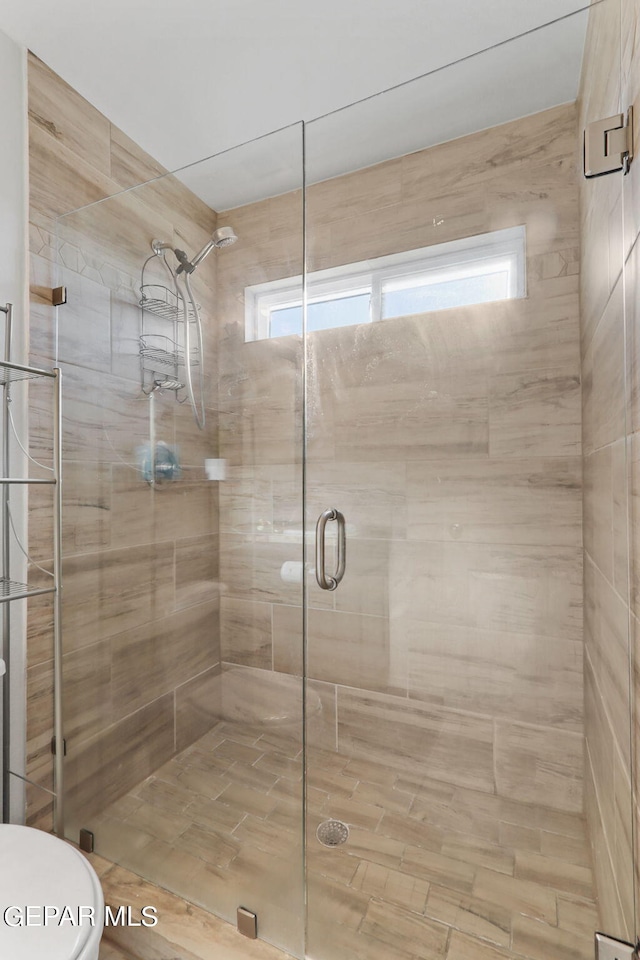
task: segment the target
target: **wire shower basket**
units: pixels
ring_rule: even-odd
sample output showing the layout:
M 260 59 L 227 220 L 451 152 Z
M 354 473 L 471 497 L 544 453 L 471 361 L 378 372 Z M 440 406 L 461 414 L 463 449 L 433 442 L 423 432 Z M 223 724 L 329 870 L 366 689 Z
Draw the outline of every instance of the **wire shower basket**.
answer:
M 184 312 L 182 302 L 168 287 L 158 284 L 144 284 L 140 287 L 141 297 L 138 304 L 150 314 L 162 320 L 173 322 L 184 322 Z M 188 304 L 187 316 L 190 323 L 195 323 L 197 318 L 192 306 Z M 196 304 L 199 310 L 201 304 Z
M 185 361 L 184 351 L 178 343 L 168 336 L 156 334 L 147 334 L 140 337 L 140 356 L 145 362 L 145 366 L 151 369 L 168 366 L 173 368 L 184 365 Z M 199 366 L 200 359 L 198 349 L 191 349 L 191 366 Z

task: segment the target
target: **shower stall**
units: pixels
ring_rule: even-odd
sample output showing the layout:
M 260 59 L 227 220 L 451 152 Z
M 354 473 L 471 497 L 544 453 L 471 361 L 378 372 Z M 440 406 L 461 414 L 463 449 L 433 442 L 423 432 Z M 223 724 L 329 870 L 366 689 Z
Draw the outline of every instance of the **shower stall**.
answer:
M 602 196 L 612 231 L 622 215 L 611 178 L 581 183 L 580 136 L 586 121 L 617 112 L 620 90 L 595 94 L 588 69 L 578 87 L 588 13 L 575 8 L 565 17 L 318 120 L 292 126 L 169 174 L 137 154 L 138 183 L 57 218 L 57 277 L 70 301 L 59 308 L 55 338 L 41 326 L 32 341 L 33 359 L 55 360 L 64 374 L 63 657 L 64 784 L 52 784 L 42 722 L 30 732 L 29 822 L 47 825 L 52 790 L 64 793 L 66 835 L 92 837 L 96 853 L 234 923 L 239 906 L 257 916 L 258 935 L 293 955 L 318 960 L 401 960 L 589 957 L 595 930 L 635 940 L 629 626 L 618 606 L 630 560 L 626 531 L 626 450 L 604 408 L 599 385 L 624 377 L 624 357 L 600 365 L 597 317 L 588 317 L 591 277 L 580 278 L 580 256 L 594 271 L 602 251 L 584 241 Z M 593 493 L 602 470 L 613 484 L 615 548 Z M 50 610 L 48 597 L 32 600 L 29 644 L 42 644 Z M 585 468 L 586 637 L 583 631 L 582 453 L 595 455 Z M 611 15 L 612 1 L 592 7 L 585 58 L 593 54 L 593 31 Z M 47 457 L 39 448 L 38 409 L 31 425 L 32 455 Z M 31 501 L 32 530 L 44 524 L 36 493 Z M 45 537 L 36 536 L 32 557 L 45 563 Z M 598 593 L 601 576 L 612 583 L 609 607 Z M 612 574 L 596 558 L 611 555 Z

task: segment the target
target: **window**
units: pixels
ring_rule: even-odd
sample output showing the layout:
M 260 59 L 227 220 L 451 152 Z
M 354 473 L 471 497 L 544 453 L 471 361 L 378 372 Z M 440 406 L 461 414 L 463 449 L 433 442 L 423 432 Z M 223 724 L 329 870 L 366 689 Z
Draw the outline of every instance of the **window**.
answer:
M 307 277 L 307 332 L 366 323 L 449 308 L 525 296 L 525 227 L 519 226 L 476 236 L 311 273 Z M 255 340 L 303 333 L 302 277 L 295 277 L 247 287 L 245 295 L 246 340 Z

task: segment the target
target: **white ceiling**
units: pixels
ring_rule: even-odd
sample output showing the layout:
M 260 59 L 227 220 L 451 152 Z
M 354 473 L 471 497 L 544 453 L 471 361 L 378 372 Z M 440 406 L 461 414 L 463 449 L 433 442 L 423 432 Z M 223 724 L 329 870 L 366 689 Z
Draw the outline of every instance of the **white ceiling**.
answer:
M 28 47 L 168 169 L 175 169 L 296 122 L 316 118 L 428 72 L 432 76 L 318 122 L 308 130 L 309 179 L 320 179 L 576 98 L 586 22 L 584 13 L 434 74 L 441 67 L 583 8 L 589 0 L 390 0 L 160 0 L 108 0 L 100 4 L 79 0 L 6 0 L 0 6 L 0 29 Z M 215 208 L 223 209 L 300 185 L 299 131 L 273 136 L 184 173 L 183 178 Z

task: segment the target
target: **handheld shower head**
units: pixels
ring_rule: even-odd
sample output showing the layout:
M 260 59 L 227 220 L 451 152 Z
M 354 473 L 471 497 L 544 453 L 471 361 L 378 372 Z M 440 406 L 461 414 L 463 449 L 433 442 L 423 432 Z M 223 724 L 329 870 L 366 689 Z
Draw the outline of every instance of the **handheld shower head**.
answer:
M 216 247 L 223 247 L 231 245 L 239 239 L 231 226 L 217 228 L 212 235 L 212 239 Z
M 152 241 L 153 252 L 157 255 L 162 255 L 165 250 L 171 249 L 180 263 L 176 273 L 182 273 L 191 274 L 213 249 L 229 246 L 236 242 L 238 238 L 232 227 L 219 227 L 213 233 L 211 238 L 199 252 L 190 261 L 184 251 L 173 248 L 171 244 L 157 240 Z
M 231 227 L 222 227 L 215 230 L 211 238 L 193 259 L 190 264 L 191 269 L 185 264 L 181 265 L 183 270 L 190 273 L 204 260 L 213 249 L 228 246 L 236 242 L 238 238 L 234 231 Z

